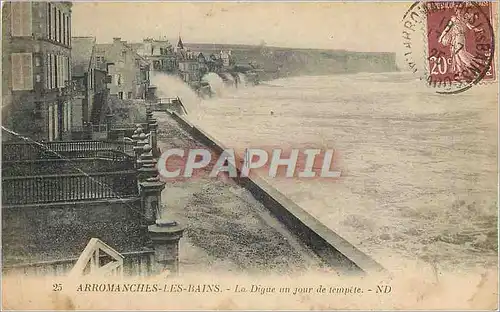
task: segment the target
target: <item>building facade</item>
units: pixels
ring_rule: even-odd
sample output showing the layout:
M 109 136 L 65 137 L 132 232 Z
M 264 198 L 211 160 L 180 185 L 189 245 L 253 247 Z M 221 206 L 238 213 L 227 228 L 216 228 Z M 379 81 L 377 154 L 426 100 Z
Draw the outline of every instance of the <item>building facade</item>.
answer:
M 36 140 L 50 141 L 63 139 L 69 136 L 72 121 L 71 114 L 71 68 L 70 64 L 71 54 L 71 2 L 5 2 L 2 8 L 3 12 L 2 27 L 2 56 L 2 124 L 13 131 Z M 3 141 L 15 138 L 4 131 L 2 135 Z
M 181 55 L 178 61 L 179 74 L 185 82 L 199 81 L 202 77 L 201 78 L 202 73 L 200 69 L 202 64 L 200 64 L 198 57 L 192 51 L 187 51 Z
M 106 109 L 107 91 L 107 71 L 99 69 L 96 57 L 96 37 L 72 37 L 72 78 L 74 87 L 73 116 L 74 124 L 75 128 L 81 128 L 87 124 L 101 124 L 103 117 L 102 111 Z
M 142 44 L 137 44 L 137 53 L 148 61 L 151 71 L 153 72 L 176 73 L 178 66 L 177 59 L 173 48 L 171 44 L 168 40 L 164 39 L 157 39 L 147 38 L 143 40 Z
M 72 61 L 71 65 L 72 69 L 72 78 L 74 85 L 74 95 L 73 108 L 74 112 L 73 117 L 75 128 L 82 128 L 84 124 L 90 122 L 90 115 L 93 107 L 94 83 L 94 73 L 96 68 L 95 51 L 95 38 L 89 37 L 72 37 Z
M 108 86 L 110 96 L 115 96 L 121 99 L 141 99 L 145 98 L 146 91 L 149 84 L 149 66 L 148 61 L 137 53 L 133 48 L 120 38 L 114 38 L 112 44 L 96 44 L 96 58 L 99 69 L 106 70 L 111 77 L 111 81 Z

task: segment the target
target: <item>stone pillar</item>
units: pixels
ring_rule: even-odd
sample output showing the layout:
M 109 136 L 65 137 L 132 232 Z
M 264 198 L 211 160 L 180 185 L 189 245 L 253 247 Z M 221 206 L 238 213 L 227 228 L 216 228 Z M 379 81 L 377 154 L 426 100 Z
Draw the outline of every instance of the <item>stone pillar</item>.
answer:
M 148 247 L 153 247 L 152 242 L 148 233 L 148 226 L 154 224 L 161 206 L 161 193 L 165 186 L 165 183 L 160 181 L 156 167 L 155 168 L 156 163 L 151 154 L 151 147 L 143 140 L 142 153 L 140 156 L 140 161 L 141 165 L 139 169 L 137 169 L 138 173 L 138 179 L 140 188 L 141 200 L 141 205 L 143 216 L 142 225 L 143 229 L 144 245 Z
M 153 116 L 153 112 L 151 110 L 148 116 L 148 126 L 150 133 L 150 140 L 152 149 L 153 157 L 157 159 L 160 157 L 160 152 L 157 145 L 157 131 L 158 125 L 156 120 Z
M 145 134 L 146 133 L 149 133 L 150 129 L 149 128 L 150 118 L 152 118 L 153 113 L 151 109 L 147 105 L 146 110 L 146 129 L 144 129 Z
M 152 108 L 148 106 L 146 109 L 146 115 L 148 124 L 149 123 L 152 123 L 149 121 L 154 120 Z
M 151 146 L 147 143 L 147 139 L 142 142 L 145 143 L 142 147 L 142 153 L 140 157 L 140 168 L 138 168 L 138 173 L 139 181 L 141 182 L 145 181 L 150 178 L 157 177 L 158 173 L 156 166 L 157 161 L 153 158 Z
M 136 159 L 136 169 L 138 169 L 139 170 L 142 166 L 142 156 L 144 152 L 144 147 L 147 143 L 146 136 L 144 133 L 140 132 L 137 137 L 137 142 L 135 146 L 134 147 L 134 151 Z
M 158 273 L 168 270 L 175 276 L 179 270 L 179 241 L 184 233 L 185 228 L 176 222 L 163 219 L 159 219 L 153 224 L 148 227 L 149 234 L 153 245 L 156 265 L 155 271 Z

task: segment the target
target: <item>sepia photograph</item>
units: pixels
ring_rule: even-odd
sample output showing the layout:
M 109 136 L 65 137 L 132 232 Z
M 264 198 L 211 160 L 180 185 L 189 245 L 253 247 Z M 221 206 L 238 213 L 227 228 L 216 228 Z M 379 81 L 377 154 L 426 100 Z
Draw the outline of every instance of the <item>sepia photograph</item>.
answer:
M 498 310 L 498 144 L 499 98 L 497 50 L 498 10 L 497 1 L 288 1 L 2 1 L 2 105 L 1 120 L 2 310 L 236 310 Z

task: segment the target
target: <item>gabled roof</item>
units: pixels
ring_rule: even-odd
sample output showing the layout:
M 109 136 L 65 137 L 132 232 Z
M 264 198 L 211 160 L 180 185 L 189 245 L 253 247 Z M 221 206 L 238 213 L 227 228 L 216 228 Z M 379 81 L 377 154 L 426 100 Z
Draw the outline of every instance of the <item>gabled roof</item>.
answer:
M 95 37 L 72 37 L 71 63 L 72 69 L 72 75 L 76 77 L 84 75 L 89 69 L 92 56 L 95 47 L 96 41 Z
M 184 45 L 182 41 L 180 35 L 179 37 L 179 41 L 178 39 L 177 47 L 180 49 L 184 49 Z

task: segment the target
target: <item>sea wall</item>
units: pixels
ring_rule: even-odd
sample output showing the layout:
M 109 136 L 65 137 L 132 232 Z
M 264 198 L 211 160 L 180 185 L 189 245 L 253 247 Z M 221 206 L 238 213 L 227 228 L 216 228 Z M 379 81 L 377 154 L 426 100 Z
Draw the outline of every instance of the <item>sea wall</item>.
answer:
M 272 214 L 307 246 L 313 250 L 325 263 L 339 271 L 345 272 L 368 273 L 384 271 L 383 267 L 368 256 L 360 251 L 340 236 L 325 226 L 299 206 L 282 194 L 276 189 L 264 180 L 257 177 L 253 177 L 243 178 L 235 178 L 236 182 L 251 192 L 255 198 L 261 202 Z M 191 134 L 194 138 L 208 147 L 219 155 L 225 148 L 223 144 L 201 129 L 195 126 L 184 117 L 173 111 L 168 111 L 172 116 L 184 130 Z

